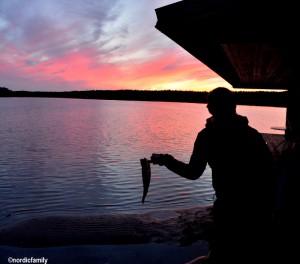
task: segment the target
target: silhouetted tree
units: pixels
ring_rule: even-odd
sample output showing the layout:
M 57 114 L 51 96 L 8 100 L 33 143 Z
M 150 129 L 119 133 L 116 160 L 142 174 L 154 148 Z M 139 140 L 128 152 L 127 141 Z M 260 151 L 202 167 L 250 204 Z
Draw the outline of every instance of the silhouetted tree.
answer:
M 0 96 L 3 97 L 10 96 L 12 93 L 12 91 L 5 87 L 0 87 Z

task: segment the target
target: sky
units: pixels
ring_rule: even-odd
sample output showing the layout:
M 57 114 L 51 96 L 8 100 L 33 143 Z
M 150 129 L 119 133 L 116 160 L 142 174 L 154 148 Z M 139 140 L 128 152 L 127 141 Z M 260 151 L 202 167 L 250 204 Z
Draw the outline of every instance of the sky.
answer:
M 156 18 L 155 9 L 179 1 L 177 0 L 89 0 L 0 0 L 0 87 L 6 87 L 12 90 L 43 91 L 106 90 L 120 90 L 125 89 L 136 90 L 191 90 L 195 91 L 210 90 L 219 86 L 231 88 L 231 85 L 186 51 L 155 28 Z

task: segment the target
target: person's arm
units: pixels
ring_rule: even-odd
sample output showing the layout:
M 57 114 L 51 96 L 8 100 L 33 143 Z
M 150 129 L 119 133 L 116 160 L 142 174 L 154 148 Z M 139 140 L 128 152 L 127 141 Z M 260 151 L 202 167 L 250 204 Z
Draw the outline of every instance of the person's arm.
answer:
M 194 145 L 194 149 L 188 164 L 185 163 L 176 159 L 172 156 L 168 154 L 152 154 L 151 160 L 154 164 L 158 164 L 161 166 L 165 166 L 171 171 L 183 177 L 191 180 L 195 180 L 199 178 L 203 173 L 206 167 L 207 161 L 204 144 L 205 140 L 201 132 L 200 131 Z

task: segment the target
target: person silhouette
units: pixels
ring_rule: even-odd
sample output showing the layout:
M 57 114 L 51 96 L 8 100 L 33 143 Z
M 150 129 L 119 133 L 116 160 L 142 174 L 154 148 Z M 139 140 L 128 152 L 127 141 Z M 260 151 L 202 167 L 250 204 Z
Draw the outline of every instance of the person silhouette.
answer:
M 189 162 L 185 163 L 176 159 L 171 154 L 152 154 L 151 159 L 152 163 L 164 166 L 171 171 L 187 179 L 196 180 L 202 175 L 208 163 L 212 171 L 212 183 L 215 193 L 215 199 L 213 205 L 213 229 L 210 244 L 210 255 L 205 261 L 211 263 L 246 263 L 257 260 L 258 255 L 263 262 L 263 257 L 268 257 L 267 246 L 271 224 L 273 204 L 274 188 L 272 168 L 273 162 L 272 154 L 262 136 L 257 130 L 249 126 L 247 117 L 236 114 L 236 101 L 234 93 L 223 87 L 218 87 L 208 93 L 207 102 L 207 108 L 212 116 L 208 118 L 205 127 L 198 133 Z

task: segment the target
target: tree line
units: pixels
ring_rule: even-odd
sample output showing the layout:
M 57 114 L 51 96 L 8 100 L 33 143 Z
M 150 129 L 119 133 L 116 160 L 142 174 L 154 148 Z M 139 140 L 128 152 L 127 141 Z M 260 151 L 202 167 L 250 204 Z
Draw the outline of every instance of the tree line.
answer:
M 157 101 L 180 102 L 201 103 L 205 103 L 208 92 L 202 91 L 182 91 L 164 90 L 160 91 L 138 90 L 96 90 L 74 91 L 52 92 L 43 92 L 37 91 L 33 92 L 29 91 L 13 91 L 5 87 L 0 87 L 0 97 L 36 97 L 59 98 L 95 99 L 110 100 L 120 100 L 143 101 Z M 234 91 L 237 100 L 237 104 L 244 105 L 264 106 L 287 107 L 287 92 L 283 91 L 284 92 L 248 91 Z

